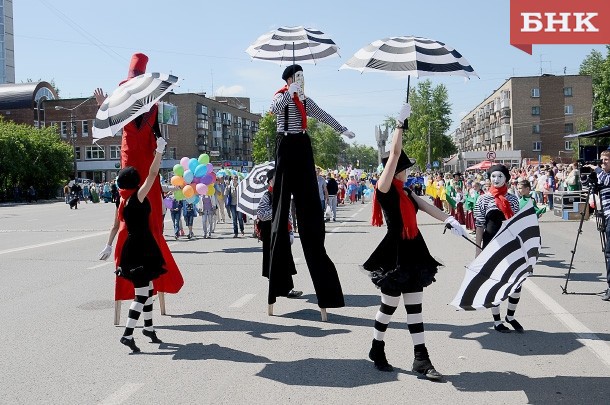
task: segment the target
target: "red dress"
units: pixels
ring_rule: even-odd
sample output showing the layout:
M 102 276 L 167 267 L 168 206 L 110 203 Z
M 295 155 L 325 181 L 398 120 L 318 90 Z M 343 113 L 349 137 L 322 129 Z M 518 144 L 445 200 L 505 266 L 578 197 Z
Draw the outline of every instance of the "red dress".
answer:
M 158 109 L 156 105 L 148 112 L 143 115 L 139 127 L 134 120 L 124 127 L 121 148 L 121 167 L 133 166 L 139 172 L 142 184 L 148 173 L 153 160 L 156 147 L 156 139 L 153 129 L 157 119 Z M 149 218 L 149 224 L 150 230 L 162 254 L 167 272 L 154 281 L 155 291 L 159 292 L 176 293 L 180 290 L 184 282 L 181 274 L 162 233 L 163 226 L 162 203 L 162 195 L 160 181 L 158 175 L 147 197 L 150 203 L 151 211 Z M 134 298 L 134 287 L 131 282 L 121 277 L 116 277 L 115 290 L 115 300 L 130 300 Z M 118 267 L 121 256 L 122 249 L 127 238 L 127 230 L 125 222 L 121 221 L 118 233 L 115 254 L 115 263 Z

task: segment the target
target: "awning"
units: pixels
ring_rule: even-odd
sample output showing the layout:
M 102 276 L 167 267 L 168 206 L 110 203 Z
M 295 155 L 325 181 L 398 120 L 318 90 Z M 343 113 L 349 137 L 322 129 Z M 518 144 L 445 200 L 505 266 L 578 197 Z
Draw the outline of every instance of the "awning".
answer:
M 590 131 L 587 131 L 575 134 L 572 134 L 564 136 L 564 138 L 570 138 L 568 139 L 577 138 L 588 138 L 601 137 L 610 136 L 610 126 L 606 126 L 599 129 Z

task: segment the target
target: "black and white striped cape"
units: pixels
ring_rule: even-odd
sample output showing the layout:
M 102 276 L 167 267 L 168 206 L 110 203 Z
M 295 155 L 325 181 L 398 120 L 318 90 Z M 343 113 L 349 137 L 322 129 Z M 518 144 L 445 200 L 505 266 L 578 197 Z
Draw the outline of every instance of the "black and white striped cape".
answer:
M 462 310 L 473 310 L 493 307 L 498 305 L 517 289 L 529 275 L 533 273 L 533 267 L 537 261 L 541 244 L 540 231 L 535 210 L 531 201 L 522 210 L 508 220 L 504 221 L 499 231 L 473 262 L 468 265 L 464 280 L 459 290 L 451 304 Z

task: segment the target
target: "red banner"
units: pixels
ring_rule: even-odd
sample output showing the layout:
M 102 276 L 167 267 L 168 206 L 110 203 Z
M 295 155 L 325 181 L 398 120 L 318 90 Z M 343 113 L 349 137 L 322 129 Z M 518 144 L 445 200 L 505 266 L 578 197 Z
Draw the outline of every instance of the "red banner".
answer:
M 510 0 L 510 44 L 532 55 L 532 44 L 610 44 L 610 0 Z

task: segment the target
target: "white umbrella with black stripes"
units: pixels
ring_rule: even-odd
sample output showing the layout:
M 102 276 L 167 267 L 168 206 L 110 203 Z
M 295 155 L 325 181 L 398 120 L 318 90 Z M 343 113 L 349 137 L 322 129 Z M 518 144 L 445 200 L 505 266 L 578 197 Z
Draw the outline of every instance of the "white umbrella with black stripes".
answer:
M 178 83 L 178 77 L 172 75 L 161 73 L 145 73 L 126 81 L 113 91 L 111 95 L 105 99 L 97 112 L 93 127 L 93 138 L 96 139 L 113 136 L 126 125 L 137 117 L 149 111 L 151 107 L 167 93 L 173 89 Z
M 267 179 L 267 172 L 275 167 L 275 162 L 269 161 L 255 166 L 239 184 L 237 192 L 237 198 L 238 200 L 236 209 L 245 214 L 253 217 L 257 217 L 257 208 L 262 197 L 268 188 Z
M 317 64 L 318 61 L 324 58 L 338 56 L 338 47 L 333 40 L 324 33 L 316 29 L 299 26 L 294 27 L 280 27 L 262 35 L 252 44 L 245 51 L 254 59 L 262 60 L 277 63 L 281 65 L 289 65 L 299 63 L 310 63 Z

